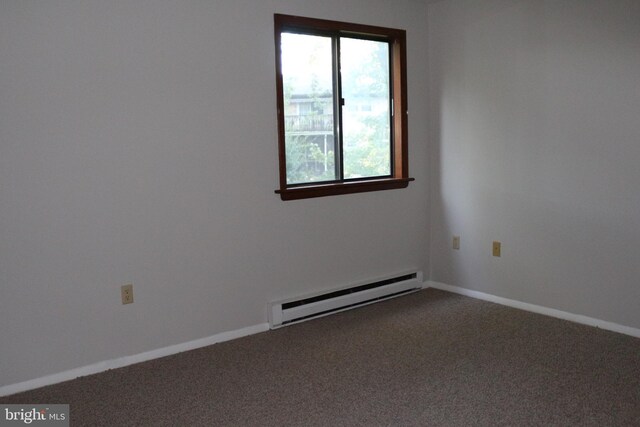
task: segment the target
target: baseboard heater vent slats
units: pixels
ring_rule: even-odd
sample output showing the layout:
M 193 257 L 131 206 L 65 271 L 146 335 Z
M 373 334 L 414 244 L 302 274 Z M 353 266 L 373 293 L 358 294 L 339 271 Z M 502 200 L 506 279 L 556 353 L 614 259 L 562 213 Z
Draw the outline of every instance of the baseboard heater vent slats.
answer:
M 270 313 L 270 325 L 272 329 L 310 319 L 395 297 L 418 290 L 423 288 L 422 273 L 418 271 L 389 277 L 313 295 L 272 303 Z

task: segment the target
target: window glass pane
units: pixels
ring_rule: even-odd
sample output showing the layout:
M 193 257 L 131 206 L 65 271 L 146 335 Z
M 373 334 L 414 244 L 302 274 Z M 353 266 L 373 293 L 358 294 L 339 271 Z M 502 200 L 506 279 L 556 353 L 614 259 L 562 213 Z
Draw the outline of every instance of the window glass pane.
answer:
M 340 38 L 340 52 L 342 87 L 342 94 L 345 101 L 342 112 L 343 124 L 343 166 L 345 179 L 378 176 L 387 176 L 391 174 L 390 154 L 391 150 L 390 127 L 389 49 L 389 44 L 384 42 L 346 38 Z
M 287 183 L 291 184 L 332 180 L 336 180 L 334 129 L 333 123 L 332 42 L 330 37 L 285 33 L 281 33 L 281 62 L 283 76 L 284 106 Z

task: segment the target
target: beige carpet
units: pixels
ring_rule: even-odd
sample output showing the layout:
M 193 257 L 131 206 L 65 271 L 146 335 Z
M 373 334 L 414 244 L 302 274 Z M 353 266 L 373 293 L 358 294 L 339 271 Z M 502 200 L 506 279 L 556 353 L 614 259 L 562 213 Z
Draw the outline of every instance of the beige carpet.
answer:
M 72 426 L 106 425 L 191 426 L 457 426 L 479 425 L 640 426 L 640 339 L 509 308 L 429 288 L 415 294 L 288 327 L 0 399 L 0 403 L 70 403 Z

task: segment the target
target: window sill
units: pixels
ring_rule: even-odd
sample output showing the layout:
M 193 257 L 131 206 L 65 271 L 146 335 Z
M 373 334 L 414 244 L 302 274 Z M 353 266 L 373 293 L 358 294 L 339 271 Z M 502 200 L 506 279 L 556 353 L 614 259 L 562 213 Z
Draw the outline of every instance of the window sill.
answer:
M 315 184 L 299 186 L 276 190 L 275 193 L 279 194 L 282 200 L 294 200 L 347 194 L 376 191 L 406 188 L 411 181 L 415 178 L 384 178 L 386 179 L 359 181 L 352 181 L 340 183 L 321 184 L 317 185 Z

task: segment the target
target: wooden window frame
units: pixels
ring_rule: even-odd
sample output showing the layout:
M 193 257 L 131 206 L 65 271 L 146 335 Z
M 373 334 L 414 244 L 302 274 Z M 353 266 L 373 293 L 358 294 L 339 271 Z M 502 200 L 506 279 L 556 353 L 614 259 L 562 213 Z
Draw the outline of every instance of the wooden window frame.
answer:
M 284 200 L 292 200 L 364 192 L 406 188 L 414 178 L 410 178 L 408 172 L 408 126 L 406 52 L 406 31 L 397 29 L 279 14 L 274 14 L 274 26 L 276 53 L 276 84 L 280 188 L 275 191 Z M 391 173 L 389 177 L 381 177 L 341 180 L 319 183 L 287 184 L 285 133 L 285 115 L 283 89 L 283 78 L 280 59 L 281 33 L 289 30 L 324 31 L 346 36 L 362 36 L 373 37 L 389 42 L 391 54 L 391 79 L 393 104 L 391 150 Z

